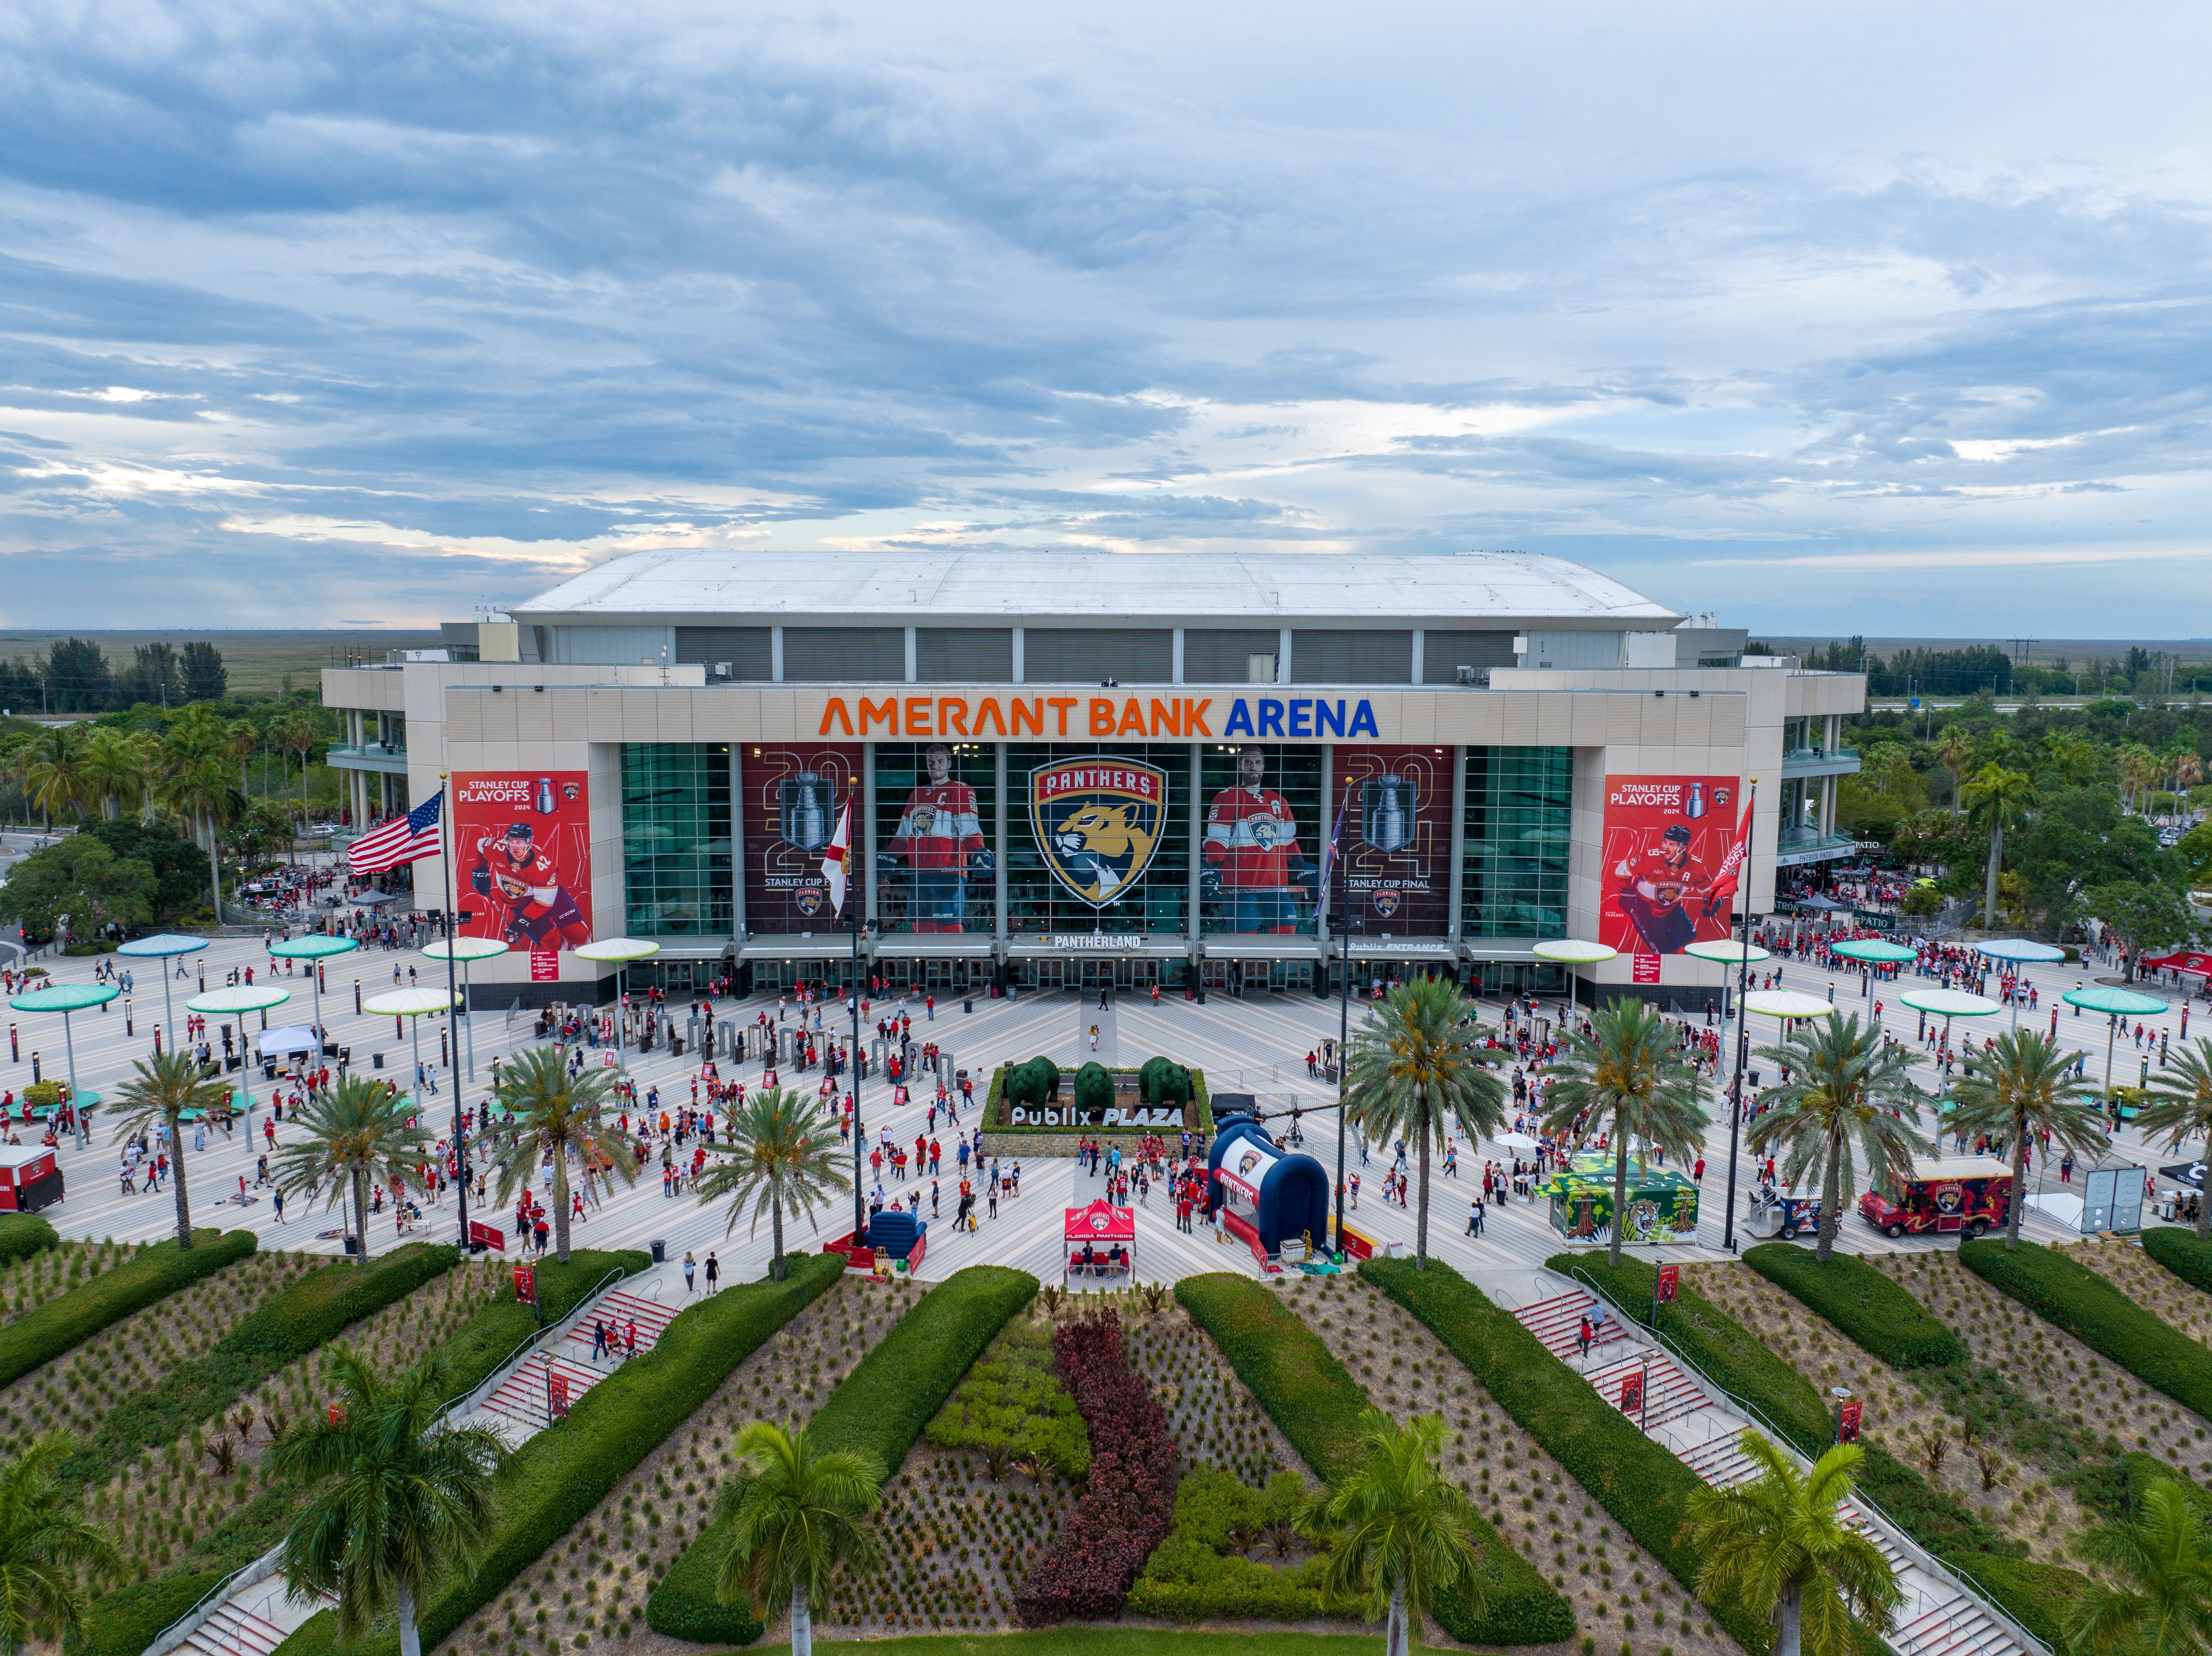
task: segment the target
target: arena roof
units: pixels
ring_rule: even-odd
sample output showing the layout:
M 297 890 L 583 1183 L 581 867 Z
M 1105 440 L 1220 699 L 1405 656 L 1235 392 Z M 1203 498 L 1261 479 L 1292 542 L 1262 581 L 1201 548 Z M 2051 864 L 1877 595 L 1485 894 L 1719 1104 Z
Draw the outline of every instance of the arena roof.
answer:
M 1458 622 L 1550 622 L 1561 628 L 1667 630 L 1683 617 L 1594 570 L 1553 557 L 1519 553 L 1283 555 L 975 551 L 746 551 L 684 549 L 637 554 L 613 560 L 514 608 L 517 619 L 590 624 L 696 624 L 715 620 L 786 622 L 797 619 L 1019 623 L 1047 618 L 1143 618 L 1166 624 L 1212 621 L 1440 625 Z

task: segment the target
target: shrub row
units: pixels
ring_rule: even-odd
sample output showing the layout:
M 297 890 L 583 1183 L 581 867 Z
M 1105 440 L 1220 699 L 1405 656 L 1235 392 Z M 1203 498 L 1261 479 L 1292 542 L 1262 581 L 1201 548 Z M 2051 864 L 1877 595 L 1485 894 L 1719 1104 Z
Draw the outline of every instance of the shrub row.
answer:
M 872 1454 L 894 1475 L 914 1442 L 1008 1319 L 1035 1298 L 1039 1283 L 1024 1271 L 975 1265 L 930 1289 L 834 1390 L 806 1424 L 810 1441 L 817 1450 L 852 1450 Z M 726 1543 L 724 1526 L 709 1526 L 678 1558 L 647 1602 L 647 1622 L 656 1632 L 696 1643 L 747 1644 L 763 1630 L 744 1605 L 723 1605 L 715 1599 L 714 1581 Z M 824 1257 L 842 1269 L 842 1256 Z
M 1751 1247 L 1741 1255 L 1743 1263 L 1828 1321 L 1871 1355 L 1897 1368 L 1942 1368 L 1963 1362 L 1968 1355 L 1962 1342 L 1900 1284 L 1856 1255 L 1837 1253 L 1820 1264 L 1810 1249 L 1778 1241 Z
M 141 1450 L 174 1441 L 285 1366 L 320 1347 L 349 1325 L 404 1298 L 456 1265 L 461 1254 L 457 1247 L 410 1244 L 364 1267 L 347 1262 L 334 1263 L 299 1279 L 241 1319 L 207 1355 L 173 1368 L 160 1384 L 112 1409 L 88 1442 L 70 1453 L 61 1470 L 64 1482 L 81 1484 L 109 1476 Z
M 1176 1287 L 1176 1300 L 1212 1337 L 1248 1388 L 1318 1477 L 1328 1483 L 1347 1475 L 1359 1462 L 1360 1414 L 1370 1404 L 1367 1393 L 1306 1325 L 1279 1301 L 1275 1292 L 1248 1277 L 1220 1273 L 1182 1278 Z M 1474 1520 L 1490 1592 L 1489 1612 L 1478 1620 L 1456 1592 L 1439 1593 L 1435 1609 L 1439 1625 L 1464 1642 L 1504 1645 L 1548 1643 L 1572 1635 L 1573 1616 L 1563 1598 L 1480 1516 Z
M 2069 1647 L 2064 1623 L 2075 1598 L 2088 1585 L 2085 1575 L 2063 1567 L 2039 1563 L 2028 1559 L 1978 1554 L 1948 1561 L 2051 1651 L 2063 1651 Z
M 536 1331 L 539 1324 L 530 1306 L 506 1294 L 473 1315 L 445 1344 L 453 1364 L 453 1386 L 457 1396 L 473 1389 L 490 1376 L 513 1351 Z M 611 1271 L 631 1277 L 650 1267 L 652 1256 L 644 1250 L 576 1250 L 565 1265 L 550 1254 L 534 1266 L 537 1292 L 547 1325 L 561 1322 L 585 1301 Z
M 2008 1252 L 2002 1241 L 1994 1239 L 1965 1243 L 1958 1249 L 1961 1264 L 2039 1315 L 2200 1416 L 2212 1417 L 2212 1353 L 2144 1308 L 2102 1276 L 2050 1247 L 2023 1242 L 2016 1252 Z
M 114 1323 L 254 1253 L 258 1244 L 254 1232 L 240 1230 L 225 1234 L 210 1229 L 195 1231 L 195 1247 L 181 1251 L 173 1238 L 141 1250 L 129 1260 L 42 1304 L 0 1331 L 0 1386 L 57 1359 Z M 8 1254 L 3 1237 L 0 1237 L 0 1258 Z
M 1009 1324 L 994 1341 L 926 1430 L 931 1443 L 941 1447 L 971 1447 L 1018 1460 L 1042 1453 L 1065 1477 L 1078 1481 L 1089 1472 L 1092 1453 L 1082 1413 L 1053 1372 L 1053 1339 L 1050 1326 L 1023 1321 Z
M 2144 1251 L 2161 1265 L 2199 1289 L 2212 1293 L 2212 1242 L 2199 1240 L 2191 1229 L 2161 1226 L 2150 1228 L 2140 1237 Z
M 58 1247 L 59 1237 L 51 1222 L 37 1214 L 0 1214 L 0 1263 L 21 1258 Z
M 1129 1593 L 1127 1608 L 1134 1614 L 1187 1623 L 1234 1618 L 1297 1623 L 1328 1617 L 1358 1619 L 1357 1604 L 1324 1593 L 1327 1558 L 1315 1557 L 1288 1569 L 1274 1567 L 1230 1550 L 1273 1526 L 1288 1523 L 1307 1497 L 1304 1480 L 1292 1471 L 1278 1472 L 1264 1490 L 1255 1489 L 1217 1466 L 1198 1466 L 1185 1474 L 1176 1489 L 1171 1526 Z
M 1423 1270 L 1405 1260 L 1370 1259 L 1361 1263 L 1359 1272 L 1414 1315 L 1468 1368 L 1511 1418 L 1541 1446 L 1684 1587 L 1694 1592 L 1700 1560 L 1679 1538 L 1691 1492 L 1701 1486 L 1697 1476 L 1659 1441 L 1647 1437 L 1568 1366 L 1556 1359 L 1533 1333 L 1442 1261 L 1432 1258 Z M 1713 1608 L 1715 1619 L 1748 1652 L 1765 1653 L 1772 1645 L 1772 1629 L 1733 1600 Z
M 1127 1359 L 1120 1314 L 1107 1311 L 1063 1324 L 1054 1335 L 1054 1350 L 1090 1434 L 1093 1458 L 1088 1484 L 1076 1510 L 1013 1597 L 1016 1618 L 1025 1627 L 1042 1627 L 1073 1618 L 1098 1619 L 1118 1615 L 1152 1552 L 1168 1532 L 1176 1496 L 1177 1449 L 1151 1386 Z
M 495 1533 L 472 1574 L 436 1592 L 422 1611 L 421 1635 L 425 1651 L 440 1645 L 471 1615 L 496 1597 L 569 1528 L 591 1514 L 617 1483 L 717 1390 L 736 1366 L 840 1279 L 846 1265 L 842 1255 L 792 1256 L 786 1282 L 763 1281 L 725 1289 L 688 1307 L 672 1320 L 651 1351 L 623 1363 L 579 1398 L 568 1416 L 523 1444 L 500 1477 Z M 326 1611 L 309 1620 L 278 1647 L 283 1656 L 322 1656 L 336 1648 L 336 1617 Z M 362 1642 L 359 1656 L 395 1656 L 397 1633 L 385 1633 Z
M 231 1572 L 217 1568 L 163 1577 L 98 1598 L 93 1602 L 77 1635 L 65 1643 L 66 1656 L 141 1656 L 161 1633 L 185 1614 Z

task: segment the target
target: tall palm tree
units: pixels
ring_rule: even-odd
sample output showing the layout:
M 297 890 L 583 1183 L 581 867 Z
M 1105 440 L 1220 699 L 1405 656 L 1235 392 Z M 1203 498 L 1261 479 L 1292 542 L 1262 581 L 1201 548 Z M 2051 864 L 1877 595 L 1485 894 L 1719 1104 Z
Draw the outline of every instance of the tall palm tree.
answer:
M 1346 1059 L 1346 1110 L 1349 1121 L 1386 1143 L 1393 1137 L 1411 1140 L 1417 1147 L 1419 1186 L 1417 1217 L 1416 1266 L 1425 1269 L 1431 1146 L 1443 1147 L 1452 1121 L 1470 1136 L 1494 1135 L 1504 1124 L 1504 1089 L 1491 1071 L 1498 1054 L 1485 1048 L 1456 986 L 1441 979 L 1416 978 L 1393 990 L 1351 1037 Z
M 164 781 L 164 792 L 170 804 L 195 824 L 195 836 L 204 844 L 210 858 L 211 901 L 218 920 L 221 915 L 220 828 L 234 813 L 236 798 L 230 787 L 227 761 L 220 756 L 211 753 L 186 756 L 179 761 Z
M 75 725 L 48 728 L 34 738 L 23 773 L 32 804 L 40 810 L 48 826 L 63 812 L 80 812 L 88 786 L 83 759 L 83 727 Z
M 277 721 L 272 732 L 283 753 L 297 755 L 301 763 L 302 784 L 301 806 L 303 816 L 306 807 L 307 762 L 313 744 L 319 734 L 317 722 L 311 713 L 301 709 L 286 715 Z
M 141 781 L 136 743 L 130 733 L 110 727 L 94 727 L 82 746 L 81 764 L 87 798 L 97 801 L 104 820 L 115 820 L 120 814 L 120 801 L 138 790 Z
M 1361 1463 L 1321 1495 L 1301 1515 L 1299 1527 L 1310 1538 L 1329 1546 L 1328 1589 L 1364 1601 L 1366 1618 L 1385 1621 L 1385 1656 L 1408 1656 L 1413 1627 L 1431 1610 L 1437 1590 L 1457 1587 L 1480 1617 L 1488 1595 L 1476 1552 L 1477 1521 L 1469 1499 L 1438 1468 L 1444 1428 L 1440 1415 L 1416 1416 L 1401 1427 L 1381 1409 L 1369 1408 L 1361 1416 Z
M 134 1077 L 119 1087 L 112 1107 L 121 1112 L 116 1131 L 117 1142 L 149 1129 L 157 1121 L 167 1124 L 179 1249 L 187 1250 L 193 1246 L 181 1129 L 181 1113 L 189 1109 L 211 1113 L 224 1106 L 230 1089 L 226 1082 L 201 1076 L 198 1061 L 182 1048 L 174 1048 L 133 1063 Z
M 591 1069 L 571 1077 L 562 1048 L 556 1045 L 527 1048 L 501 1066 L 495 1101 L 515 1118 L 489 1148 L 489 1159 L 497 1174 L 500 1204 L 535 1183 L 542 1162 L 551 1162 L 550 1204 L 558 1259 L 566 1264 L 570 1257 L 568 1159 L 572 1153 L 580 1159 L 588 1182 L 603 1166 L 628 1184 L 635 1183 L 639 1167 L 627 1133 L 605 1118 L 614 1095 L 609 1071 Z
M 842 1167 L 840 1136 L 823 1120 L 817 1101 L 779 1087 L 757 1091 L 728 1115 L 724 1141 L 707 1146 L 711 1160 L 696 1185 L 702 1204 L 729 1199 L 728 1234 L 750 1203 L 753 1231 L 764 1209 L 772 1218 L 773 1279 L 785 1280 L 784 1212 L 810 1212 L 833 1194 L 850 1189 L 850 1178 Z
M 1805 1473 L 1756 1429 L 1746 1429 L 1737 1441 L 1759 1471 L 1758 1477 L 1721 1489 L 1700 1483 L 1689 1493 L 1682 1537 L 1702 1560 L 1696 1590 L 1708 1604 L 1735 1596 L 1753 1617 L 1778 1612 L 1778 1635 L 1771 1656 L 1846 1656 L 1856 1646 L 1855 1623 L 1878 1641 L 1887 1635 L 1905 1598 L 1875 1542 L 1848 1526 L 1838 1511 L 1849 1496 L 1864 1451 L 1858 1444 L 1833 1446 Z
M 494 1512 L 495 1477 L 510 1453 L 498 1430 L 487 1425 L 453 1427 L 437 1423 L 449 1397 L 451 1360 L 439 1350 L 392 1383 L 381 1380 L 362 1358 L 342 1345 L 332 1353 L 343 1402 L 336 1416 L 312 1415 L 271 1447 L 270 1471 L 317 1492 L 307 1501 L 284 1540 L 280 1568 L 294 1599 L 336 1594 L 341 1635 L 354 1639 L 388 1605 L 396 1611 L 402 1656 L 421 1656 L 418 1604 L 441 1576 L 467 1563 L 487 1538 Z
M 1946 768 L 1951 781 L 1951 814 L 1955 820 L 1961 809 L 1960 780 L 1966 767 L 1975 757 L 1975 745 L 1972 736 L 1960 725 L 1954 725 L 1947 728 L 1936 744 L 1937 757 Z
M 1627 1168 L 1632 1146 L 1641 1159 L 1656 1147 L 1683 1162 L 1695 1160 L 1709 1118 L 1704 1107 L 1708 1085 L 1700 1073 L 1680 1056 L 1673 1031 L 1660 1011 L 1642 1001 L 1623 998 L 1593 1014 L 1591 1036 L 1566 1031 L 1562 1058 L 1553 1066 L 1547 1131 L 1586 1137 L 1602 1121 L 1617 1161 L 1609 1261 L 1620 1263 L 1627 1198 Z
M 2212 1553 L 2208 1553 L 2199 1507 L 2179 1483 L 2161 1477 L 2146 1489 L 2138 1511 L 2121 1520 L 2096 1526 L 2077 1540 L 2076 1550 L 2089 1562 L 2104 1566 L 2125 1585 L 2095 1579 L 2077 1596 L 2066 1617 L 2067 1647 L 2077 1656 L 2117 1656 L 2122 1650 L 2144 1656 L 2198 1656 L 2212 1641 Z
M 327 1186 L 325 1206 L 336 1205 L 345 1193 L 351 1195 L 361 1265 L 369 1262 L 368 1194 L 372 1179 L 401 1186 L 416 1180 L 432 1139 L 428 1131 L 408 1121 L 414 1107 L 408 1095 L 393 1094 L 386 1083 L 349 1075 L 332 1086 L 313 1092 L 288 1121 L 301 1135 L 279 1146 L 272 1165 L 276 1187 L 289 1197 L 309 1197 Z
M 1823 1264 L 1830 1258 L 1841 1214 L 1855 1200 L 1854 1139 L 1877 1183 L 1909 1177 L 1913 1156 L 1926 1150 L 1929 1143 L 1915 1129 L 1924 1093 L 1910 1077 L 1908 1049 L 1887 1041 L 1878 1024 L 1862 1026 L 1856 1015 L 1815 1019 L 1797 1027 L 1783 1044 L 1760 1048 L 1759 1055 L 1790 1072 L 1793 1081 L 1761 1095 L 1765 1109 L 1752 1125 L 1746 1144 L 1756 1155 L 1785 1143 L 1783 1180 L 1793 1190 L 1808 1179 L 1818 1183 L 1822 1194 L 1815 1258 Z
M 2148 1089 L 2136 1117 L 2136 1128 L 2148 1137 L 2166 1134 L 2170 1150 L 2179 1151 L 2190 1139 L 2205 1139 L 2207 1164 L 2212 1164 L 2212 1038 L 2200 1037 L 2197 1042 L 2175 1047 Z M 2212 1201 L 2200 1204 L 2196 1233 L 2200 1240 L 2212 1240 Z
M 769 1422 L 755 1421 L 741 1430 L 734 1447 L 740 1465 L 717 1499 L 716 1523 L 728 1523 L 729 1544 L 718 1568 L 715 1592 L 723 1604 L 748 1600 L 754 1617 L 765 1623 L 782 1603 L 791 1607 L 791 1656 L 812 1656 L 811 1615 L 826 1609 L 830 1580 L 841 1566 L 866 1570 L 881 1559 L 881 1545 L 865 1520 L 878 1507 L 885 1472 L 878 1459 L 863 1452 L 812 1453 L 804 1430 L 792 1435 Z
M 82 1504 L 74 1491 L 64 1491 L 54 1476 L 53 1467 L 73 1447 L 68 1436 L 57 1434 L 40 1438 L 21 1455 L 0 1465 L 0 1656 L 15 1656 L 34 1640 L 73 1645 L 82 1632 L 88 1599 L 80 1579 L 100 1579 L 120 1570 L 121 1560 L 106 1532 L 84 1521 Z
M 1989 834 L 1989 850 L 1985 870 L 1985 894 L 1982 923 L 1986 931 L 1996 928 L 1996 905 L 2003 834 L 2007 829 L 2024 824 L 2037 797 L 2032 779 L 2025 772 L 2009 770 L 1991 761 L 1965 785 L 1963 795 L 1971 824 Z
M 2048 1134 L 2056 1148 L 2096 1158 L 2107 1149 L 2101 1109 L 2075 1093 L 2064 1080 L 2076 1055 L 2035 1030 L 2020 1030 L 2001 1036 L 1977 1067 L 1978 1072 L 1954 1083 L 1951 1121 L 1954 1131 L 1984 1132 L 2009 1138 L 2014 1197 L 2008 1205 L 2006 1250 L 2017 1250 L 2025 1200 L 2024 1163 L 2029 1137 Z

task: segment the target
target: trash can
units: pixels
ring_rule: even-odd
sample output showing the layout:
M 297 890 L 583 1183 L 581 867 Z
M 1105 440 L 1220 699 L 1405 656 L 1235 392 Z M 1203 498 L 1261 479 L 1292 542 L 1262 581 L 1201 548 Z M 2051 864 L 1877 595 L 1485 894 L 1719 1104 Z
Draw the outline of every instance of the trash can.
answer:
M 963 1008 L 964 1014 L 972 1014 L 974 1010 L 974 1005 L 972 998 L 963 998 Z
M 343 1251 L 348 1255 L 357 1255 L 361 1248 L 358 1237 L 349 1234 L 343 1238 Z
M 652 1261 L 655 1264 L 665 1264 L 666 1256 L 665 1239 L 656 1239 L 648 1242 Z
M 373 1067 L 377 1070 L 384 1069 L 384 1055 L 380 1052 L 376 1052 L 372 1054 Z

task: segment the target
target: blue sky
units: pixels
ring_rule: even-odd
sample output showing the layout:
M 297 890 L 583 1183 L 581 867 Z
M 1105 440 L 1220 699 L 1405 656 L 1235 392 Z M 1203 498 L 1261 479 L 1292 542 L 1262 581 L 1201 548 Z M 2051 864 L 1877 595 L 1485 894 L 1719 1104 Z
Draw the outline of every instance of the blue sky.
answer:
M 1769 632 L 2186 637 L 2212 597 L 2212 118 L 2199 86 L 2212 21 L 2203 7 L 1862 4 L 1826 11 L 1744 4 L 1117 6 L 1103 22 L 1033 6 L 459 6 L 26 0 L 0 14 L 0 617 L 17 625 L 282 625 L 427 622 L 526 596 L 622 550 L 714 544 L 767 560 L 848 546 L 1546 551 L 1591 563 L 1674 605 Z

